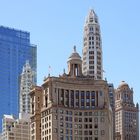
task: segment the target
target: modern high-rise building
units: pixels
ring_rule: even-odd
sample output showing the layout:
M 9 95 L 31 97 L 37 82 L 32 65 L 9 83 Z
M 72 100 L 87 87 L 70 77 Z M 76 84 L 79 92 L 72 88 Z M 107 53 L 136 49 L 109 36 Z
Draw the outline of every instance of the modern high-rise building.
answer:
M 1 26 L 0 27 L 0 84 L 0 131 L 1 129 L 1 121 L 4 114 L 12 114 L 16 116 L 18 116 L 19 110 L 19 87 L 20 75 L 22 72 L 23 65 L 25 64 L 26 60 L 29 60 L 31 67 L 35 73 L 36 75 L 36 52 L 37 48 L 35 45 L 31 45 L 30 42 L 30 33 L 28 32 L 23 31 L 5 27 Z M 36 82 L 36 77 L 35 75 L 34 81 Z
M 89 75 L 90 76 L 94 77 L 94 79 L 103 79 L 103 73 L 102 56 L 102 43 L 101 39 L 100 26 L 96 13 L 92 10 L 91 9 L 86 19 L 86 21 L 84 27 L 83 47 L 83 51 L 82 66 L 82 71 L 85 76 Z
M 74 46 L 74 51 L 71 55 L 68 60 L 68 74 L 64 73 L 59 77 L 49 77 L 45 79 L 41 87 L 34 87 L 30 94 L 31 96 L 31 139 L 32 140 L 40 139 L 45 140 L 113 140 L 113 128 L 112 119 L 113 121 L 112 111 L 109 100 L 109 90 L 107 81 L 101 80 L 96 80 L 92 77 L 87 76 L 83 76 L 82 71 L 82 61 L 80 55 L 76 52 L 76 48 Z
M 116 140 L 139 140 L 139 106 L 137 102 L 136 106 L 133 101 L 133 89 L 129 87 L 129 85 L 123 81 L 122 82 L 116 90 L 115 93 L 115 116 L 116 134 Z
M 22 118 L 23 118 L 28 115 L 30 114 L 30 98 L 29 94 L 32 86 L 37 84 L 33 82 L 35 82 L 34 80 L 35 74 L 33 70 L 32 72 L 32 69 L 29 63 L 29 61 L 26 61 L 26 63 L 23 67 L 23 68 L 20 78 L 20 104 L 19 102 L 20 108 L 20 112 L 19 110 L 21 117 Z

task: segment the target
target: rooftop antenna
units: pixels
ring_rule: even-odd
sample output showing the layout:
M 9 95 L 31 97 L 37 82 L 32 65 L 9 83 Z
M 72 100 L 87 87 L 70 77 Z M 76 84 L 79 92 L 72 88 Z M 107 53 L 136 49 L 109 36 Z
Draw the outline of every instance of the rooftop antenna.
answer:
M 51 67 L 49 64 L 48 71 L 48 77 L 50 77 Z

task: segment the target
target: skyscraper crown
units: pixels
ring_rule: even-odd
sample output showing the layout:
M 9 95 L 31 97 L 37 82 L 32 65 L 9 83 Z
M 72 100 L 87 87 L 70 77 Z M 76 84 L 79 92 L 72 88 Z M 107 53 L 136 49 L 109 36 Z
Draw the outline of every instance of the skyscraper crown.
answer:
M 92 8 L 89 12 L 89 13 L 86 19 L 86 24 L 90 24 L 89 23 L 93 24 L 98 23 L 98 18 L 96 14 Z

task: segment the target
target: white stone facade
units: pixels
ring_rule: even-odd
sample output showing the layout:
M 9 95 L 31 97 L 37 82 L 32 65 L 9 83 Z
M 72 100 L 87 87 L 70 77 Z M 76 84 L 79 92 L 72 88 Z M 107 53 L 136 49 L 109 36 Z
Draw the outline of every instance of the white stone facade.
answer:
M 25 117 L 30 114 L 30 98 L 29 93 L 31 89 L 31 88 L 35 83 L 33 82 L 34 78 L 33 80 L 34 76 L 34 72 L 32 70 L 30 65 L 28 61 L 25 62 L 27 63 L 23 66 L 23 70 L 20 77 L 20 116 L 24 118 Z
M 87 17 L 86 22 L 84 26 L 84 30 L 83 45 L 83 50 L 82 67 L 82 71 L 85 76 L 89 75 L 90 76 L 94 77 L 96 79 L 101 79 L 103 78 L 103 74 L 102 57 L 102 43 L 101 38 L 100 27 L 96 13 L 92 10 L 91 9 Z

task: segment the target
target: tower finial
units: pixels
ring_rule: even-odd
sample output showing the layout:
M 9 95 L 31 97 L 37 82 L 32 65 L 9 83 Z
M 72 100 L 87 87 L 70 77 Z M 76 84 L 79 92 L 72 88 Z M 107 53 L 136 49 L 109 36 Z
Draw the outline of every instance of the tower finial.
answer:
M 74 44 L 74 52 L 76 52 L 76 46 Z

